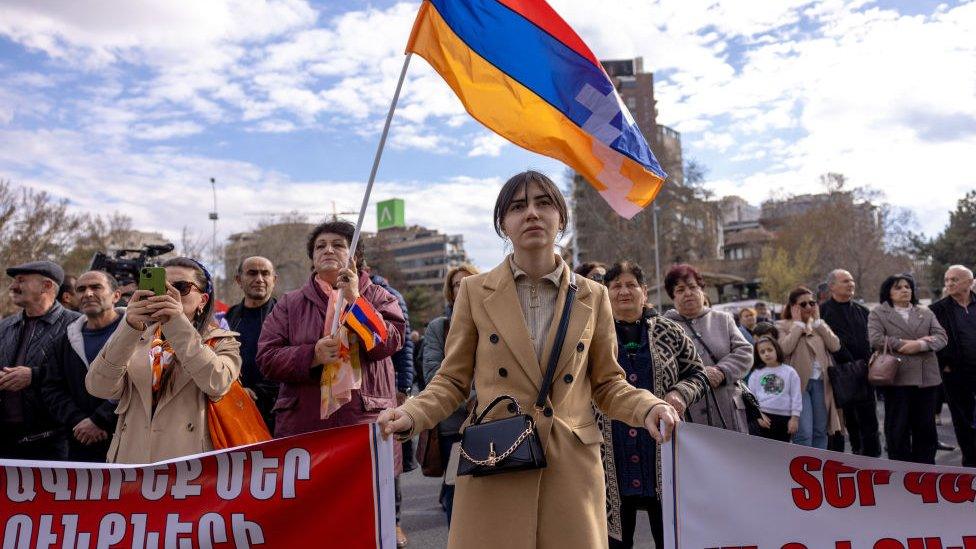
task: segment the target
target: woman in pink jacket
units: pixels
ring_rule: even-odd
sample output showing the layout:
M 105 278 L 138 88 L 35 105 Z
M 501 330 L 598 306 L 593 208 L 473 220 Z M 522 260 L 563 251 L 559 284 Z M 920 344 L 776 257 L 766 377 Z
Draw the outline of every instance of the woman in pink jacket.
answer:
M 258 347 L 257 363 L 265 378 L 281 383 L 279 395 L 273 410 L 276 415 L 275 436 L 282 437 L 329 428 L 374 422 L 382 409 L 397 406 L 393 364 L 390 358 L 401 347 L 404 340 L 405 322 L 396 298 L 382 288 L 371 283 L 368 276 L 347 268 L 350 255 L 350 246 L 355 227 L 348 222 L 336 221 L 321 224 L 314 228 L 307 241 L 307 251 L 314 270 L 305 286 L 281 296 L 264 323 Z M 361 295 L 382 318 L 386 329 L 387 338 L 368 350 L 362 342 L 357 343 L 362 369 L 361 386 L 351 394 L 351 400 L 334 411 L 325 419 L 321 419 L 321 395 L 320 382 L 324 364 L 331 364 L 339 360 L 340 348 L 335 338 L 324 336 L 326 320 L 335 305 L 332 297 L 340 292 L 346 303 L 354 303 Z M 356 252 L 356 264 L 361 260 L 361 247 Z

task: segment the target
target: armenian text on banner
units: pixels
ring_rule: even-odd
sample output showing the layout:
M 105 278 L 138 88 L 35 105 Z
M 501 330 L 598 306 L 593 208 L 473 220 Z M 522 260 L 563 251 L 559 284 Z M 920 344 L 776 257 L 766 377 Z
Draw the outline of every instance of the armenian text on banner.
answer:
M 395 548 L 392 442 L 381 438 L 376 425 L 357 425 L 280 439 L 239 448 L 205 453 L 148 465 L 94 464 L 0 460 L 0 541 L 3 549 L 72 547 L 81 549 L 120 548 L 298 547 Z
M 674 441 L 662 448 L 664 487 L 663 499 L 665 546 L 670 549 L 976 549 L 976 471 L 970 469 L 925 465 L 838 453 L 768 440 L 700 425 L 680 424 Z

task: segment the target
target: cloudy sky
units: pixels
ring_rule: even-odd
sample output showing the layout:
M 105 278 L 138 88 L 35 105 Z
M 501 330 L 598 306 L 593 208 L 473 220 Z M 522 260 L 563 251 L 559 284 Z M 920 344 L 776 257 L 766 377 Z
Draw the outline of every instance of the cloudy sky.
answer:
M 217 179 L 222 237 L 255 225 L 263 212 L 311 212 L 357 210 L 379 134 L 403 58 L 402 52 L 419 2 L 267 0 L 130 0 L 124 1 L 4 0 L 0 27 L 0 177 L 67 197 L 77 210 L 127 213 L 139 227 L 177 237 L 184 226 L 209 236 L 210 176 Z M 549 0 L 600 58 L 645 57 L 645 68 L 655 73 L 659 121 L 681 132 L 685 156 L 707 165 L 709 185 L 718 195 L 737 194 L 756 204 L 773 194 L 819 191 L 818 175 L 829 170 L 846 174 L 852 183 L 883 189 L 891 203 L 914 210 L 921 230 L 933 235 L 943 227 L 958 197 L 976 185 L 972 168 L 976 131 L 976 2 L 829 0 L 822 1 Z M 412 63 L 379 175 L 375 198 L 404 197 L 408 221 L 465 235 L 468 251 L 480 266 L 491 266 L 504 252 L 490 228 L 490 211 L 497 189 L 508 175 L 531 166 L 562 178 L 562 165 L 506 143 L 469 118 L 444 82 L 419 58 Z M 376 227 L 371 206 L 366 227 Z

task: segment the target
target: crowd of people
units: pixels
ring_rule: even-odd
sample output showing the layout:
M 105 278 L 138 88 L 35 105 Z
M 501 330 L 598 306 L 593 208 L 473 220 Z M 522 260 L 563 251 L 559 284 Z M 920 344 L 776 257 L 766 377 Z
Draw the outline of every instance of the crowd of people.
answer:
M 675 308 L 661 312 L 650 304 L 643 269 L 633 261 L 568 265 L 555 250 L 556 237 L 566 226 L 568 212 L 557 186 L 543 174 L 531 171 L 516 175 L 503 186 L 494 208 L 494 228 L 513 252 L 488 273 L 466 264 L 450 268 L 444 281 L 445 312 L 421 330 L 411 330 L 405 299 L 351 247 L 355 226 L 341 220 L 316 225 L 305 243 L 312 270 L 304 286 L 279 295 L 274 263 L 261 256 L 248 257 L 239 263 L 235 280 L 245 297 L 222 316 L 215 314 L 214 278 L 192 257 L 165 261 L 165 293 L 137 289 L 126 301 L 114 276 L 94 270 L 71 277 L 50 260 L 9 267 L 11 301 L 21 310 L 0 320 L 0 458 L 125 463 L 148 463 L 214 449 L 207 425 L 207 403 L 222 398 L 239 379 L 275 438 L 346 425 L 378 422 L 385 433 L 396 435 L 396 475 L 417 467 L 412 442 L 422 431 L 435 431 L 440 462 L 455 463 L 464 428 L 495 399 L 510 397 L 515 405 L 487 409 L 488 421 L 523 410 L 532 416 L 546 456 L 545 468 L 481 477 L 444 473 L 440 497 L 454 547 L 632 546 L 638 510 L 646 510 L 657 547 L 663 546 L 660 444 L 682 420 L 797 444 L 864 455 L 933 464 L 940 446 L 935 425 L 944 402 L 949 408 L 964 466 L 976 468 L 976 302 L 972 270 L 958 264 L 946 270 L 944 296 L 927 307 L 920 306 L 914 277 L 895 273 L 881 285 L 876 307 L 865 306 L 851 274 L 840 267 L 829 274 L 822 293 L 800 285 L 788 294 L 780 312 L 760 301 L 733 314 L 710 307 L 704 277 L 690 264 L 672 266 L 663 285 Z M 349 357 L 336 327 L 336 301 L 365 304 L 385 325 L 383 340 L 369 347 L 352 339 L 362 376 L 348 400 L 322 415 L 322 369 Z M 898 372 L 884 388 L 868 386 L 867 372 L 873 356 L 897 356 Z M 848 376 L 841 385 L 840 370 L 862 372 L 853 398 Z M 399 524 L 401 496 L 397 483 L 397 544 L 409 543 Z M 883 399 L 883 443 L 877 413 L 877 398 Z M 567 314 L 561 347 L 555 328 Z

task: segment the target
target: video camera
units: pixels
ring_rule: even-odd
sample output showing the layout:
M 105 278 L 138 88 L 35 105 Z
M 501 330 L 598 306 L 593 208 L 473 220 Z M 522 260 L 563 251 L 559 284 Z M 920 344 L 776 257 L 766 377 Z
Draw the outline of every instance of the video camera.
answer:
M 138 280 L 140 269 L 146 266 L 154 267 L 159 265 L 151 259 L 171 251 L 176 247 L 171 242 L 160 245 L 147 245 L 140 249 L 123 249 L 115 251 L 112 257 L 102 252 L 96 252 L 92 259 L 90 270 L 99 270 L 107 272 L 116 278 L 120 286 L 123 286 L 134 283 Z

